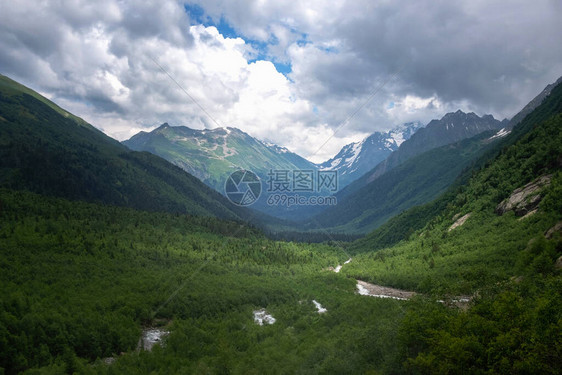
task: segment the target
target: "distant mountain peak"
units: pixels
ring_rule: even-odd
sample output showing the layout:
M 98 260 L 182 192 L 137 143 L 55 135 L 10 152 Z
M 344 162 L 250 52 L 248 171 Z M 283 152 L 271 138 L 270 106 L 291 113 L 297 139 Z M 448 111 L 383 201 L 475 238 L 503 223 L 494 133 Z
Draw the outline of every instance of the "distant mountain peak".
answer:
M 151 152 L 160 156 L 178 166 L 201 180 L 209 186 L 220 192 L 224 191 L 225 182 L 231 173 L 239 169 L 250 170 L 258 175 L 263 181 L 267 180 L 268 172 L 273 169 L 286 170 L 315 169 L 315 165 L 284 147 L 257 139 L 235 127 L 218 127 L 211 129 L 194 129 L 184 126 L 170 126 L 164 123 L 160 127 L 149 133 L 139 133 L 122 143 L 134 150 Z M 257 207 L 264 210 L 268 207 L 262 206 Z
M 237 128 L 225 126 L 226 127 L 218 127 L 210 129 L 205 128 L 203 129 L 195 129 L 188 126 L 183 125 L 175 126 L 171 126 L 168 122 L 164 122 L 158 127 L 151 131 L 156 132 L 161 130 L 165 130 L 174 128 L 175 129 L 181 129 L 189 131 L 200 134 L 213 133 L 232 134 L 230 133 L 247 134 Z
M 410 122 L 404 123 L 393 128 L 388 133 L 394 141 L 398 147 L 406 140 L 410 138 L 415 132 L 425 125 L 419 121 Z
M 474 119 L 479 118 L 477 119 L 488 117 L 494 117 L 491 115 L 484 115 L 481 117 L 476 114 L 477 113 L 471 112 L 464 112 L 463 110 L 459 109 L 457 111 L 453 112 L 449 112 L 444 115 L 441 120 L 455 119 L 464 118 L 470 118 Z
M 416 121 L 398 125 L 386 132 L 375 132 L 362 140 L 345 145 L 334 157 L 318 165 L 320 170 L 337 170 L 341 188 L 361 176 L 383 160 L 401 145 L 404 141 L 408 139 L 419 129 L 424 126 L 421 122 Z
M 466 113 L 459 109 L 455 112 L 450 112 L 446 114 L 440 119 L 431 120 L 426 127 L 415 133 L 408 141 L 403 143 L 400 147 L 382 163 L 376 166 L 369 174 L 367 182 L 373 181 L 384 173 L 411 158 L 428 150 L 469 138 L 486 131 L 496 130 L 496 132 L 505 126 L 505 122 L 501 122 L 497 120 L 491 115 L 485 115 L 481 117 L 473 112 Z

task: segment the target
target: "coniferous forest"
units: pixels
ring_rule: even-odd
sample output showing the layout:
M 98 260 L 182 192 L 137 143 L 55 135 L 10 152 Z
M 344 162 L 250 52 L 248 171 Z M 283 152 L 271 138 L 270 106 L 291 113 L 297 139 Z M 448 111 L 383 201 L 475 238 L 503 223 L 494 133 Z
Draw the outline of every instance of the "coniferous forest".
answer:
M 144 9 L 150 20 L 141 19 L 120 2 L 99 10 L 105 21 L 92 22 L 87 36 L 76 26 L 93 15 L 94 9 L 66 9 L 56 1 L 57 19 L 33 23 L 31 32 L 6 15 L 18 2 L 0 7 L 0 46 L 10 45 L 0 59 L 2 72 L 28 72 L 28 81 L 43 79 L 36 92 L 0 73 L 0 375 L 30 374 L 562 374 L 562 78 L 548 87 L 509 120 L 457 110 L 423 127 L 420 123 L 397 136 L 389 127 L 342 148 L 337 158 L 318 165 L 293 152 L 230 126 L 222 128 L 210 112 L 252 128 L 277 129 L 283 138 L 303 136 L 292 144 L 329 134 L 327 142 L 305 146 L 318 152 L 352 119 L 365 122 L 348 131 L 349 139 L 364 133 L 379 111 L 393 119 L 400 106 L 431 113 L 457 104 L 506 111 L 510 97 L 494 99 L 482 82 L 493 81 L 497 96 L 532 90 L 529 81 L 548 76 L 539 57 L 504 68 L 518 49 L 535 58 L 534 46 L 519 48 L 510 33 L 517 23 L 500 22 L 514 43 L 505 47 L 485 22 L 469 23 L 477 10 L 463 8 L 461 23 L 453 20 L 456 11 L 445 9 L 426 17 L 418 10 L 375 8 L 386 17 L 364 23 L 365 35 L 356 35 L 363 5 L 348 19 L 344 11 L 329 10 L 343 19 L 329 21 L 329 29 L 355 35 L 352 39 L 313 40 L 323 10 L 304 12 L 308 32 L 297 29 L 294 13 L 260 33 L 258 25 L 231 27 L 222 11 L 213 16 L 203 6 L 181 3 L 179 16 Z M 266 175 L 273 172 L 272 160 L 281 160 L 283 169 L 298 168 L 313 173 L 337 165 L 349 185 L 329 192 L 341 201 L 336 207 L 290 207 L 268 211 L 240 205 L 204 183 L 220 188 L 236 162 Z M 118 126 L 135 124 L 146 131 L 159 116 L 190 122 L 205 129 L 158 127 L 121 143 L 45 97 L 83 108 L 90 118 L 107 119 L 128 115 Z M 471 80 L 467 60 L 483 71 L 481 50 L 494 73 Z M 67 27 L 71 36 L 53 47 L 40 37 L 45 23 L 49 41 Z M 191 96 L 158 61 L 175 62 L 178 81 L 190 83 Z M 415 15 L 414 32 L 403 32 L 398 17 L 406 13 Z M 83 77 L 68 67 L 79 63 L 96 65 Z M 456 37 L 470 31 L 466 44 L 478 46 L 469 55 Z M 428 39 L 417 22 L 439 23 Z M 458 94 L 458 76 L 465 74 L 466 94 Z M 366 168 L 376 151 L 388 158 Z M 433 57 L 442 48 L 454 53 L 454 58 Z M 84 83 L 66 91 L 55 81 L 64 79 L 64 84 Z M 380 89 L 388 97 L 368 107 Z M 89 53 L 72 49 L 84 39 Z M 67 48 L 72 54 L 42 61 Z M 261 40 L 239 34 L 246 27 Z M 163 111 L 148 116 L 143 105 Z M 28 3 L 19 16 L 36 12 Z M 516 83 L 516 72 L 524 71 L 526 79 Z M 161 12 L 177 8 L 180 2 L 171 2 Z M 408 47 L 402 33 L 417 43 Z M 371 151 L 360 154 L 369 138 Z M 47 2 L 41 2 L 40 11 L 49 12 Z M 363 176 L 350 177 L 360 166 Z M 496 62 L 494 53 L 509 56 Z M 269 120 L 284 117 L 270 128 Z M 481 28 L 489 34 L 477 40 Z M 393 63 L 382 64 L 385 53 Z M 101 38 L 109 30 L 115 38 Z M 547 57 L 558 58 L 554 48 Z M 252 14 L 254 9 L 233 12 Z
M 462 173 L 455 184 L 433 202 L 406 211 L 363 238 L 351 242 L 329 241 L 319 243 L 282 241 L 243 220 L 250 214 L 228 206 L 225 200 L 155 156 L 127 151 L 84 125 L 61 115 L 47 103 L 24 93 L 13 82 L 4 81 L 1 118 L 2 152 L 0 203 L 0 372 L 35 374 L 231 373 L 235 374 L 290 373 L 487 373 L 498 374 L 562 372 L 562 278 L 560 274 L 562 202 L 562 85 L 558 87 L 501 142 Z M 411 299 L 375 298 L 359 294 L 356 280 L 417 292 Z M 536 181 L 540 201 L 531 209 L 501 206 L 515 190 Z M 151 350 L 146 350 L 141 337 L 150 328 L 166 332 Z M 148 199 L 164 192 L 161 207 L 130 199 L 138 190 Z M 256 324 L 255 312 L 263 309 L 276 320 L 273 324 Z M 195 189 L 205 200 L 177 194 Z M 53 188 L 49 181 L 64 181 L 65 189 Z M 145 176 L 143 185 L 135 186 L 136 174 Z M 56 155 L 70 167 L 58 169 Z M 42 157 L 24 150 L 41 150 Z M 39 172 L 33 165 L 48 169 Z M 341 272 L 332 272 L 340 264 Z

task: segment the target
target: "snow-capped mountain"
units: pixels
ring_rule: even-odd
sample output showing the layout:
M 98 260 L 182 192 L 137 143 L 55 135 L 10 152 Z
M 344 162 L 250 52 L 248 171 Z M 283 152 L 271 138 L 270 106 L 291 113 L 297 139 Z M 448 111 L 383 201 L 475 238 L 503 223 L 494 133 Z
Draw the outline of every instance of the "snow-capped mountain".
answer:
M 424 125 L 420 122 L 410 122 L 398 126 L 387 132 L 376 132 L 359 142 L 355 142 L 344 146 L 336 156 L 323 163 L 318 165 L 319 169 L 324 170 L 334 170 L 338 171 L 340 189 L 360 177 L 386 158 L 401 145 L 404 141 L 408 139 L 419 129 Z
M 459 110 L 455 112 L 448 113 L 439 120 L 435 119 L 430 122 L 402 143 L 399 147 L 373 168 L 367 172 L 360 178 L 356 180 L 338 193 L 338 200 L 355 192 L 406 161 L 432 149 L 470 138 L 484 132 L 491 131 L 498 131 L 507 126 L 508 120 L 499 121 L 491 115 L 484 115 L 481 117 L 472 112 L 468 113 Z

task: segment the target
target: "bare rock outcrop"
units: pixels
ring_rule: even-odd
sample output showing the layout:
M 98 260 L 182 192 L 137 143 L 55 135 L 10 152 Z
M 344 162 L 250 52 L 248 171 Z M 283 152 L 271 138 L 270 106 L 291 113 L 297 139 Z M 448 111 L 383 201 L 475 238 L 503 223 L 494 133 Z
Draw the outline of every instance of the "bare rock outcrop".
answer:
M 448 231 L 450 231 L 460 226 L 462 226 L 471 215 L 471 213 L 468 213 L 463 216 L 459 218 L 449 227 Z M 459 214 L 458 214 L 453 217 L 453 220 L 458 217 Z
M 551 239 L 554 235 L 556 232 L 562 233 L 562 221 L 560 221 L 551 228 L 546 231 L 545 236 L 546 239 Z
M 540 193 L 542 189 L 550 184 L 551 179 L 551 175 L 544 175 L 524 186 L 513 191 L 509 198 L 505 199 L 497 206 L 495 210 L 497 214 L 502 215 L 508 211 L 513 210 L 517 216 L 523 216 L 537 208 L 542 198 Z

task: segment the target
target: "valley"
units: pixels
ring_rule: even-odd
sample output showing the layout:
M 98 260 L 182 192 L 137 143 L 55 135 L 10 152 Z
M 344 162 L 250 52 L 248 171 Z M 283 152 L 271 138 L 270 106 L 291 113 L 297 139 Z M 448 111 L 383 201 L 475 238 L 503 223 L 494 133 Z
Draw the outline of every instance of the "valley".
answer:
M 256 373 L 431 373 L 435 372 L 558 373 L 561 337 L 562 281 L 560 270 L 562 206 L 562 85 L 558 85 L 509 133 L 490 141 L 500 129 L 449 145 L 428 155 L 456 155 L 467 160 L 426 200 L 417 201 L 360 239 L 349 243 L 328 238 L 320 243 L 283 241 L 270 238 L 250 220 L 276 222 L 250 209 L 238 207 L 194 177 L 157 156 L 128 149 L 84 122 L 61 115 L 54 105 L 3 76 L 1 89 L 0 198 L 0 366 L 5 374 Z M 395 173 L 414 174 L 406 162 L 377 178 L 382 181 Z M 400 186 L 400 178 L 396 178 L 387 184 Z
M 0 375 L 455 375 L 562 375 L 562 76 L 562 1 L 347 1 L 101 0 L 0 0 Z

